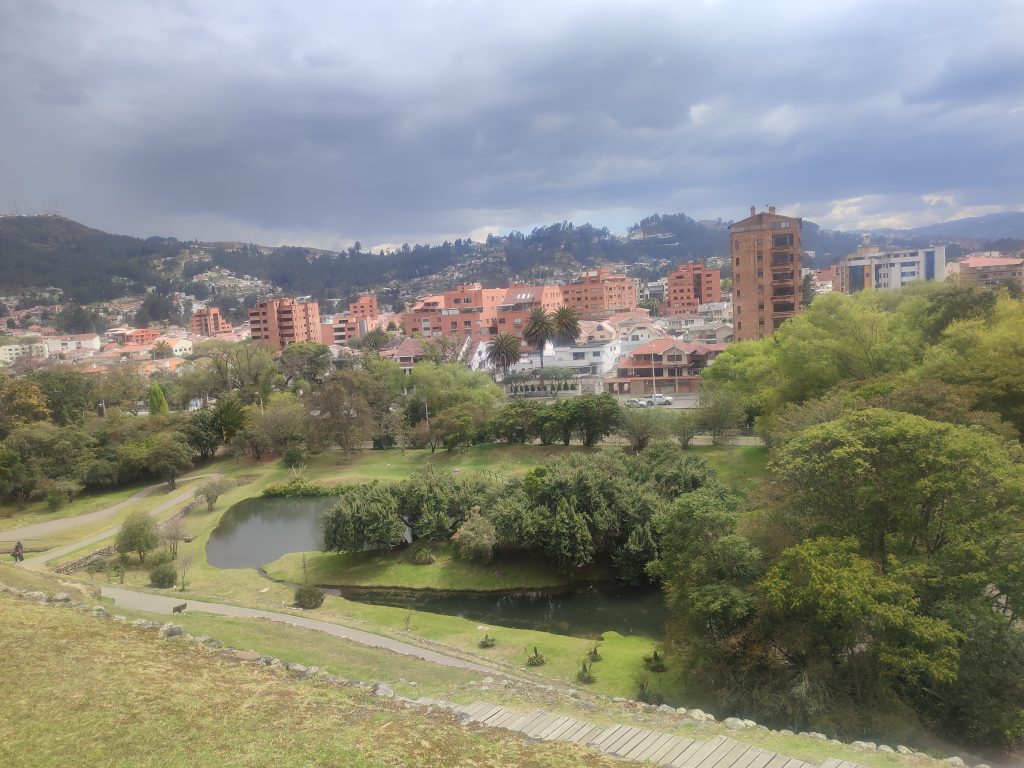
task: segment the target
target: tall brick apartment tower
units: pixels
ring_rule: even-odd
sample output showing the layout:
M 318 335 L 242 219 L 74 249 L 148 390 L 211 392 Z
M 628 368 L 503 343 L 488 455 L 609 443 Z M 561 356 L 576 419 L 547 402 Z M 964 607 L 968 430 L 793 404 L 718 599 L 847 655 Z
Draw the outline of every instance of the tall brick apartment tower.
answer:
M 730 226 L 730 244 L 733 280 L 732 288 L 734 335 L 737 340 L 756 339 L 769 336 L 786 320 L 794 316 L 799 311 L 802 285 L 802 219 L 777 214 L 775 207 L 771 206 L 766 213 L 757 213 L 755 207 L 751 207 L 749 217 Z

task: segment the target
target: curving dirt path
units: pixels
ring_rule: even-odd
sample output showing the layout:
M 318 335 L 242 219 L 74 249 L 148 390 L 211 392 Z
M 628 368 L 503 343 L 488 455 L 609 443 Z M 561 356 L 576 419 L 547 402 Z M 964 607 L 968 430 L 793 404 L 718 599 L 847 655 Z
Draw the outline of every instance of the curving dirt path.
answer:
M 379 635 L 307 617 L 225 604 L 203 602 L 182 598 L 170 598 L 101 584 L 101 594 L 114 600 L 119 607 L 157 613 L 171 614 L 171 608 L 186 601 L 189 612 L 200 611 L 230 617 L 260 618 L 317 631 L 368 646 L 387 650 L 444 666 L 469 670 L 486 674 L 495 674 L 496 669 Z
M 21 566 L 35 570 L 44 570 L 47 562 L 79 550 L 91 544 L 100 542 L 117 534 L 121 526 L 115 526 L 69 544 L 27 557 Z M 144 497 L 164 484 L 158 484 L 144 489 L 127 500 L 111 507 L 81 516 L 43 523 L 38 525 L 63 524 L 48 533 L 76 527 L 85 523 L 112 517 L 128 503 Z M 193 487 L 175 494 L 147 513 L 151 517 L 155 517 L 180 504 L 185 500 L 194 496 L 198 489 Z M 211 473 L 188 478 L 185 481 L 206 478 L 218 478 L 223 476 L 219 473 Z M 25 530 L 34 526 L 24 526 Z M 24 535 L 18 538 L 31 538 Z

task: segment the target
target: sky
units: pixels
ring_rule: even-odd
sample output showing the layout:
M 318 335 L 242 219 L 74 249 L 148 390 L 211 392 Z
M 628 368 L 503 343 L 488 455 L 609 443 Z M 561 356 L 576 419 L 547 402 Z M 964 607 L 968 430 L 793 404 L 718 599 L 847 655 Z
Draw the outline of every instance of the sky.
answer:
M 89 225 L 117 233 L 338 248 L 358 240 L 366 247 L 483 236 L 565 220 L 593 223 L 619 233 L 649 214 L 683 212 L 695 218 L 742 219 L 751 205 L 771 205 L 833 229 L 911 226 L 1024 207 L 1024 1 L 883 0 L 614 0 L 361 0 L 205 0 L 0 0 L 0 213 L 56 211 Z

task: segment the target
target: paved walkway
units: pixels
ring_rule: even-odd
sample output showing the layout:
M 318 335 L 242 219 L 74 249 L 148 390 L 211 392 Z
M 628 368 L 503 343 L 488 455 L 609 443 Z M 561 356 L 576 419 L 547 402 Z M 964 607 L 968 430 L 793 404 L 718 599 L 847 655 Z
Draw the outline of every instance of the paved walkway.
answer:
M 67 555 L 116 535 L 121 526 L 114 526 L 68 545 L 36 554 L 26 558 L 21 565 L 32 570 L 44 570 L 47 562 Z M 50 521 L 44 524 L 65 524 L 53 530 L 62 530 L 76 527 L 86 522 L 105 519 L 112 516 L 137 496 L 142 498 L 162 483 L 145 489 L 124 502 L 94 513 L 61 520 Z M 198 489 L 193 487 L 171 496 L 148 513 L 149 517 L 156 517 L 195 495 Z M 190 480 L 220 477 L 219 472 L 186 478 Z M 100 513 L 101 517 L 92 517 Z
M 301 616 L 232 605 L 173 598 L 104 585 L 100 588 L 103 596 L 113 599 L 119 607 L 155 613 L 171 614 L 174 606 L 187 602 L 187 612 L 199 611 L 229 617 L 259 618 L 313 630 L 372 647 L 384 649 L 448 667 L 464 669 L 485 674 L 494 674 L 497 670 L 493 668 L 371 633 Z

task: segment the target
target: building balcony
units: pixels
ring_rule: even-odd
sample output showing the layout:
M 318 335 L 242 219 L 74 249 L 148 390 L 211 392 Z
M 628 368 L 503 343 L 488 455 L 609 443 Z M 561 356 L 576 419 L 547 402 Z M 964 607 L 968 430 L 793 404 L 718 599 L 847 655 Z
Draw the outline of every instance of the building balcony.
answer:
M 771 267 L 780 266 L 786 266 L 794 264 L 794 256 L 790 253 L 773 253 L 771 257 Z

